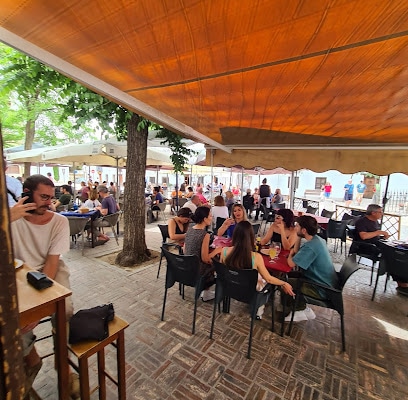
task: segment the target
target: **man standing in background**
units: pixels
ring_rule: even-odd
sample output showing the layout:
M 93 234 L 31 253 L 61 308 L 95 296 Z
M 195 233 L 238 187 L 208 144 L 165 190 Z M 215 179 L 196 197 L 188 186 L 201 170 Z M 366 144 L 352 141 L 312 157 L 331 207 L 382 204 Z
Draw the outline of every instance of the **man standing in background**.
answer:
M 352 182 L 352 180 L 350 179 L 347 184 L 344 185 L 344 192 L 345 190 L 344 199 L 345 203 L 347 207 L 350 206 L 351 203 L 353 199 L 354 185 Z
M 356 200 L 358 204 L 358 205 L 362 205 L 361 204 L 366 187 L 363 180 L 361 180 L 359 184 L 357 186 L 357 195 Z

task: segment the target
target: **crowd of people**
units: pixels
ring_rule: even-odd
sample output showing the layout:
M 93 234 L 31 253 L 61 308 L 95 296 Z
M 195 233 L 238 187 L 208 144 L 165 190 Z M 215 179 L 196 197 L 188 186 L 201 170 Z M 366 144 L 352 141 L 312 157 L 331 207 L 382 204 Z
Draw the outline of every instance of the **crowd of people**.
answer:
M 258 273 L 257 290 L 261 290 L 268 283 L 280 287 L 282 303 L 289 306 L 293 303 L 299 274 L 288 274 L 288 279 L 271 275 L 265 266 L 263 257 L 257 252 L 253 227 L 249 221 L 252 211 L 256 211 L 255 220 L 259 218 L 260 204 L 270 209 L 284 200 L 278 188 L 272 193 L 265 178 L 252 195 L 248 188 L 241 204 L 236 202 L 237 188 L 216 196 L 212 206 L 203 194 L 204 188 L 200 185 L 193 187 L 175 188 L 171 200 L 186 198 L 185 204 L 177 210 L 177 202 L 172 203 L 174 216 L 167 222 L 170 241 L 178 243 L 186 255 L 196 255 L 200 261 L 200 272 L 206 281 L 201 297 L 203 301 L 213 300 L 215 277 L 211 259 L 218 257 L 227 268 L 242 269 L 256 269 Z M 8 178 L 7 187 L 15 258 L 29 261 L 31 267 L 42 272 L 69 289 L 69 271 L 60 256 L 69 251 L 69 227 L 67 218 L 55 211 L 73 201 L 71 184 L 62 185 L 60 198 L 54 202 L 55 187 L 51 178 L 40 175 L 32 175 L 22 183 Z M 273 242 L 281 242 L 282 249 L 288 252 L 287 264 L 303 276 L 316 283 L 337 287 L 337 276 L 326 243 L 318 234 L 318 226 L 315 217 L 306 215 L 295 218 L 292 210 L 276 208 L 274 219 L 264 236 L 259 238 L 259 244 L 263 246 Z M 84 207 L 98 211 L 101 217 L 115 213 L 120 209 L 115 199 L 116 189 L 114 183 L 82 182 L 79 195 Z M 354 224 L 360 240 L 378 245 L 379 238 L 388 238 L 388 233 L 380 228 L 378 221 L 381 217 L 382 207 L 371 203 L 365 215 Z M 27 377 L 26 386 L 30 387 L 41 366 L 41 361 L 35 349 L 33 330 L 36 323 L 22 328 L 25 369 Z M 302 294 L 324 298 L 324 293 L 309 285 L 303 284 L 298 292 L 297 308 L 293 317 L 295 322 L 316 318 L 303 299 Z M 161 209 L 159 205 L 165 201 L 161 186 L 155 186 L 148 205 L 147 218 L 153 220 L 159 218 L 153 214 Z M 214 228 L 216 218 L 225 219 L 218 228 L 217 235 L 231 238 L 230 246 L 211 248 L 211 235 L 208 228 Z M 397 292 L 408 296 L 408 282 L 398 276 L 392 276 L 397 283 Z M 73 314 L 72 297 L 66 297 L 67 320 Z M 345 188 L 348 202 L 354 186 L 349 181 Z M 261 320 L 264 310 L 263 305 L 257 311 L 257 318 Z M 107 236 L 97 233 L 99 242 L 109 240 Z M 292 316 L 284 315 L 287 321 Z
M 159 204 L 169 202 L 171 209 L 171 215 L 177 214 L 177 209 L 181 207 L 188 207 L 193 214 L 197 206 L 208 204 L 208 200 L 204 193 L 208 193 L 209 187 L 204 188 L 202 184 L 198 184 L 194 186 L 187 186 L 183 183 L 179 189 L 176 185 L 168 198 L 166 198 L 167 188 L 160 186 L 151 186 L 152 194 L 146 193 L 146 205 L 147 209 L 146 214 L 148 223 L 156 222 L 159 217 Z M 255 188 L 253 194 L 251 189 L 246 189 L 246 194 L 242 199 L 243 212 L 247 218 L 252 219 L 252 215 L 255 210 L 255 220 L 258 220 L 262 205 L 268 208 L 279 209 L 284 200 L 281 190 L 278 187 L 273 194 L 270 188 L 265 177 L 259 189 Z M 229 190 L 225 190 L 224 184 L 218 184 L 217 186 L 220 194 L 216 195 L 213 200 L 214 204 L 212 208 L 214 216 L 214 221 L 217 217 L 224 218 L 233 217 L 232 207 L 237 203 L 241 203 L 241 191 L 239 186 L 234 186 Z

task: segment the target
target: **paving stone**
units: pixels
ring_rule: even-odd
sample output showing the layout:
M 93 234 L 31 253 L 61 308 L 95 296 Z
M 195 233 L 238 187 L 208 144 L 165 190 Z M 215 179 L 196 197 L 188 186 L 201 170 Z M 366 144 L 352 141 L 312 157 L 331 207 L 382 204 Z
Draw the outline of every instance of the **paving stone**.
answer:
M 116 313 L 131 324 L 125 331 L 127 399 L 193 400 L 197 399 L 300 400 L 397 400 L 408 398 L 408 317 L 408 299 L 396 294 L 394 282 L 389 282 L 387 292 L 383 292 L 384 282 L 381 278 L 374 303 L 371 298 L 373 288 L 369 286 L 370 270 L 363 268 L 350 278 L 344 291 L 345 309 L 346 353 L 341 352 L 340 318 L 336 312 L 312 306 L 316 314 L 316 320 L 295 323 L 290 336 L 279 337 L 281 324 L 276 322 L 275 333 L 271 332 L 271 311 L 268 304 L 262 321 L 255 321 L 251 360 L 246 359 L 248 344 L 250 319 L 245 305 L 232 300 L 230 314 L 217 314 L 213 340 L 209 339 L 213 302 L 198 302 L 195 336 L 191 334 L 194 301 L 192 288 L 186 288 L 184 301 L 179 294 L 177 286 L 169 290 L 165 319 L 161 321 L 166 265 L 164 260 L 159 279 L 156 279 L 158 260 L 148 267 L 132 269 L 119 268 L 103 262 L 96 257 L 115 251 L 119 248 L 114 240 L 94 249 L 86 248 L 84 257 L 79 249 L 73 249 L 64 257 L 70 269 L 74 304 L 77 310 L 113 301 Z M 57 399 L 56 377 L 52 357 L 44 359 L 44 365 L 33 385 L 43 399 Z M 160 250 L 161 236 L 156 224 L 151 224 L 145 232 L 150 248 Z M 116 362 L 114 349 L 106 349 L 106 364 L 115 375 Z M 92 385 L 96 384 L 96 356 L 90 361 L 90 378 Z M 107 399 L 117 399 L 116 387 L 107 382 Z M 39 351 L 48 351 L 51 346 L 45 342 L 37 344 Z M 336 261 L 343 262 L 344 255 L 331 253 Z M 36 333 L 49 329 L 45 326 L 36 329 Z M 96 391 L 91 398 L 98 399 Z

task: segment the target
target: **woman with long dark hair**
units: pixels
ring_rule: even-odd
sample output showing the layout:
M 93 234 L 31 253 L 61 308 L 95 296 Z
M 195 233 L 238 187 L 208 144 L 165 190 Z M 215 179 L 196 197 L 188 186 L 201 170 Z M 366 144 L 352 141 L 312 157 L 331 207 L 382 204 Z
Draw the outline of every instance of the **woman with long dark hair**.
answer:
M 294 245 L 297 239 L 297 234 L 294 225 L 294 216 L 293 212 L 289 209 L 279 209 L 275 215 L 275 220 L 270 226 L 267 233 L 261 240 L 261 245 L 265 245 L 271 241 L 276 242 L 280 242 L 282 245 L 282 249 L 286 250 L 290 250 Z
M 209 251 L 210 247 L 210 235 L 207 231 L 206 228 L 212 224 L 212 217 L 210 208 L 205 206 L 199 206 L 191 218 L 195 224 L 193 227 L 188 230 L 185 236 L 184 254 L 189 255 L 197 255 L 200 261 L 200 271 L 201 275 L 205 276 L 206 282 L 205 289 L 202 294 L 201 297 L 203 301 L 207 301 L 212 300 L 215 296 L 214 291 L 210 291 L 209 289 L 214 283 L 214 273 L 211 264 L 211 258 L 220 253 L 221 248 L 216 249 L 211 252 Z
M 232 239 L 232 247 L 222 248 L 220 261 L 231 269 L 258 269 L 258 281 L 257 290 L 262 290 L 266 283 L 280 286 L 285 293 L 291 296 L 294 296 L 293 287 L 288 283 L 270 275 L 264 264 L 261 254 L 254 251 L 255 250 L 254 245 L 255 241 L 253 229 L 251 223 L 248 221 L 242 221 L 236 225 Z M 258 310 L 257 315 L 257 319 L 261 319 L 264 310 L 264 306 L 261 306 Z
M 188 208 L 180 208 L 177 212 L 177 216 L 171 218 L 168 222 L 168 232 L 171 242 L 176 243 L 183 244 L 189 225 L 191 214 L 191 210 Z

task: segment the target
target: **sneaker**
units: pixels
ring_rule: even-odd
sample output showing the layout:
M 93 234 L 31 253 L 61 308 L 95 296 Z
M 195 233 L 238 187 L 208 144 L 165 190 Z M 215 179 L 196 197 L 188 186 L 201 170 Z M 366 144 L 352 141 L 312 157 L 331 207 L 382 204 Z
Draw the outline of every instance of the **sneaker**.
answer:
M 206 302 L 214 299 L 215 297 L 215 292 L 210 290 L 204 290 L 201 294 L 201 298 L 203 302 Z
M 308 320 L 313 320 L 317 317 L 316 316 L 314 312 L 310 307 L 306 307 L 306 310 L 305 308 L 304 312 Z
M 295 322 L 299 322 L 308 320 L 308 319 L 305 313 L 305 310 L 300 310 L 302 311 L 295 311 L 293 321 Z M 285 318 L 285 322 L 289 322 L 291 321 L 292 313 L 291 313 Z
M 263 319 L 262 318 L 263 312 L 264 314 L 265 305 L 263 305 L 259 307 L 257 311 L 256 319 L 259 320 Z
M 396 289 L 397 292 L 402 295 L 407 296 L 408 296 L 408 287 L 402 287 L 398 286 Z

